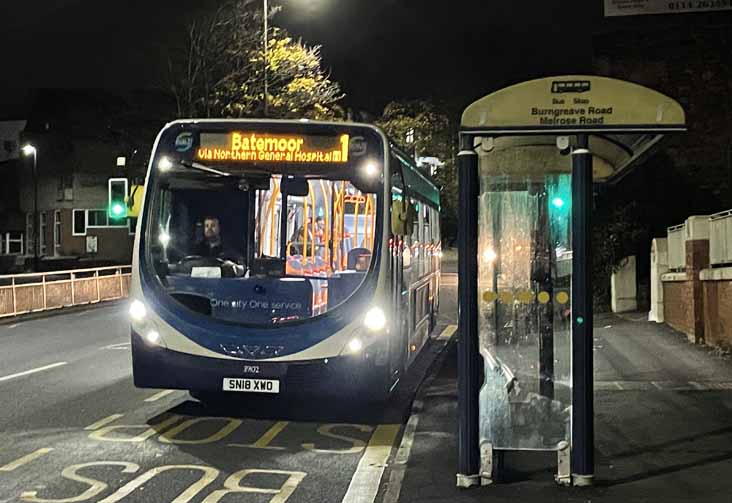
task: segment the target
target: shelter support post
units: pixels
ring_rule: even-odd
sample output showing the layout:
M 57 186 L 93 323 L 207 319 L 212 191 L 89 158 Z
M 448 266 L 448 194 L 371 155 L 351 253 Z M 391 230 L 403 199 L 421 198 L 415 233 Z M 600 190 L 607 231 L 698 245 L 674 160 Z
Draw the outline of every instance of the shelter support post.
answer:
M 458 155 L 459 194 L 460 198 L 459 213 L 458 255 L 459 265 L 459 328 L 458 351 L 458 394 L 459 428 L 458 466 L 457 483 L 458 487 L 468 487 L 480 484 L 479 413 L 479 389 L 480 365 L 478 330 L 478 293 L 477 289 L 478 265 L 478 194 L 479 188 L 478 165 L 478 157 L 472 146 L 472 136 L 464 135 L 461 139 L 461 150 Z
M 572 153 L 572 271 L 572 381 L 573 387 L 571 471 L 573 484 L 579 486 L 591 485 L 594 474 L 593 387 L 593 305 L 591 266 L 592 262 L 591 247 L 591 219 L 593 186 L 592 155 L 588 147 L 588 134 L 577 134 L 577 147 Z

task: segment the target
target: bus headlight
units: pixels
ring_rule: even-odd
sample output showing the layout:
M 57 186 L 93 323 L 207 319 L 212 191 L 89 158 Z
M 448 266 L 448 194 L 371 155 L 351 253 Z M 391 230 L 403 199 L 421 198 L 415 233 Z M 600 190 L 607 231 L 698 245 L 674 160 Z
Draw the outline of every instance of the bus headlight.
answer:
M 158 331 L 154 330 L 150 330 L 146 335 L 146 339 L 149 343 L 154 344 L 158 344 L 160 340 L 160 335 Z
M 363 344 L 359 338 L 353 338 L 348 344 L 348 349 L 350 353 L 356 353 L 360 352 L 363 347 Z
M 133 300 L 130 305 L 129 309 L 129 313 L 132 319 L 139 322 L 143 320 L 147 316 L 146 308 L 143 302 L 137 300 Z
M 158 167 L 161 172 L 165 172 L 170 170 L 173 166 L 172 162 L 169 158 L 164 156 L 165 157 L 162 157 L 158 163 Z
M 382 309 L 378 307 L 372 307 L 366 314 L 364 318 L 364 324 L 369 331 L 375 332 L 383 330 L 386 325 L 386 317 Z

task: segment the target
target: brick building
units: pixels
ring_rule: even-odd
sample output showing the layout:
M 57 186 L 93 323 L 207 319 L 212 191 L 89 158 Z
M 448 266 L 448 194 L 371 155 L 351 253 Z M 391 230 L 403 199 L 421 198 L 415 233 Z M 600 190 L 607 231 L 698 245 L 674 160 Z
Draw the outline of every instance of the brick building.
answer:
M 20 143 L 33 145 L 37 151 L 38 236 L 39 269 L 46 270 L 130 263 L 136 219 L 132 218 L 122 222 L 112 222 L 107 215 L 109 178 L 122 177 L 139 181 L 143 179 L 150 149 L 159 128 L 173 116 L 154 112 L 161 109 L 159 97 L 153 93 L 115 93 L 82 90 L 78 91 L 39 91 L 28 111 L 26 125 L 20 136 Z M 22 216 L 23 249 L 25 269 L 30 266 L 34 250 L 33 236 L 34 188 L 32 158 L 28 157 L 17 161 L 16 190 L 18 197 L 17 213 Z M 119 167 L 117 159 L 125 157 L 125 167 Z

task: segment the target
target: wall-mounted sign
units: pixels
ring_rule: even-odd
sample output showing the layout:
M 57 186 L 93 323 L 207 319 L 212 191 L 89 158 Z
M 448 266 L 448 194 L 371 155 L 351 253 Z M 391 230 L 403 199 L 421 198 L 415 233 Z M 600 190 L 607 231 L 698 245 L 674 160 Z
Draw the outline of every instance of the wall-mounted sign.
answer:
M 605 0 L 604 5 L 605 17 L 655 14 L 667 14 L 725 10 L 732 10 L 732 0 Z
M 595 129 L 623 130 L 642 129 L 648 131 L 664 129 L 683 129 L 685 124 L 684 111 L 676 101 L 654 90 L 632 83 L 604 77 L 580 75 L 571 75 L 533 80 L 514 85 L 477 100 L 463 112 L 462 128 L 473 130 L 509 132 L 513 130 L 564 131 Z
M 196 151 L 195 159 L 203 161 L 253 162 L 322 163 L 344 163 L 348 162 L 350 136 L 346 134 L 334 135 L 313 135 L 273 134 L 258 132 L 232 132 L 228 133 L 200 133 L 200 143 Z

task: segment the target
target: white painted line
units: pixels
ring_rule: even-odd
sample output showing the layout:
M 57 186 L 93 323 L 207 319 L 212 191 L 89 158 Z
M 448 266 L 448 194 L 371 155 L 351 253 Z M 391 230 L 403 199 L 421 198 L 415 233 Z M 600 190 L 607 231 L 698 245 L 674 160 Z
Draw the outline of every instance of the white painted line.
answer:
M 613 381 L 614 385 L 620 390 L 622 390 L 624 389 L 620 382 L 616 381 Z
M 158 400 L 175 392 L 177 390 L 164 390 L 144 400 L 146 402 L 153 402 Z
M 410 417 L 405 427 L 405 429 L 400 446 L 395 457 L 395 464 L 406 464 L 410 455 L 415 433 L 419 420 L 419 413 L 413 413 Z M 421 411 L 423 405 L 421 400 L 415 400 L 413 406 L 413 410 Z
M 400 429 L 400 425 L 379 425 L 374 432 L 369 442 L 352 478 L 347 491 L 342 501 L 344 503 L 373 503 L 378 492 L 380 482 L 395 439 Z
M 120 343 L 108 345 L 101 348 L 99 349 L 120 350 L 125 350 L 130 348 L 131 347 L 131 343 L 127 342 L 125 343 Z
M 389 482 L 382 503 L 397 503 L 399 499 L 402 483 L 405 475 L 406 467 L 414 440 L 414 437 L 419 420 L 419 414 L 415 411 L 410 417 L 406 425 L 405 430 L 390 473 Z M 422 408 L 422 404 L 421 400 L 415 400 L 412 409 L 419 412 Z
M 41 448 L 16 460 L 1 467 L 0 468 L 0 472 L 10 472 L 44 455 L 53 450 L 53 448 Z
M 19 325 L 16 323 L 15 324 L 9 325 L 8 328 L 11 329 L 15 328 Z
M 90 431 L 98 429 L 110 423 L 115 421 L 123 416 L 123 414 L 113 414 L 94 423 L 84 428 L 84 430 Z
M 437 339 L 440 340 L 449 340 L 457 330 L 458 326 L 453 324 L 445 327 L 445 328 L 442 332 L 438 337 Z
M 18 373 L 5 376 L 0 378 L 0 382 L 23 376 L 28 375 L 46 370 L 57 367 L 62 366 L 67 364 L 67 362 L 58 362 L 56 363 Z
M 661 386 L 659 382 L 654 381 L 650 381 L 653 386 L 659 390 L 663 390 L 663 387 Z

